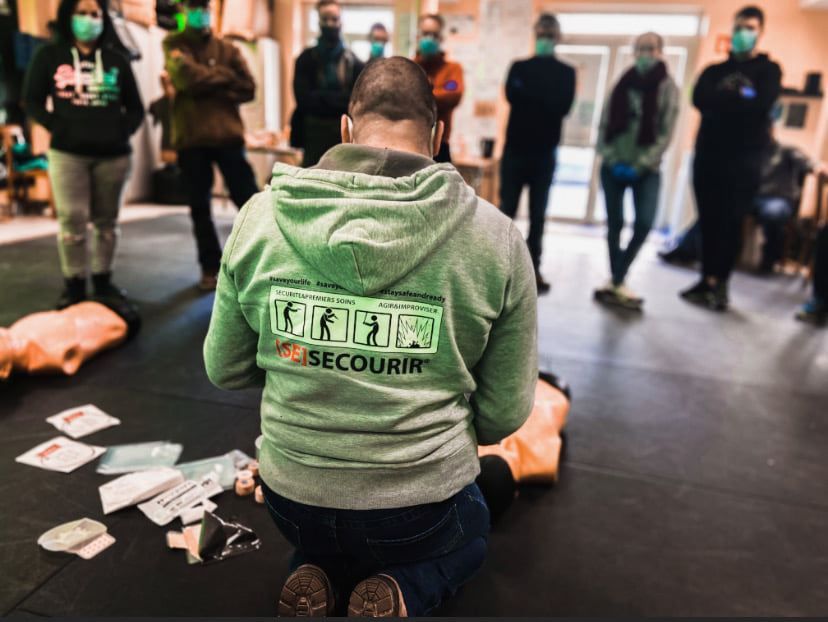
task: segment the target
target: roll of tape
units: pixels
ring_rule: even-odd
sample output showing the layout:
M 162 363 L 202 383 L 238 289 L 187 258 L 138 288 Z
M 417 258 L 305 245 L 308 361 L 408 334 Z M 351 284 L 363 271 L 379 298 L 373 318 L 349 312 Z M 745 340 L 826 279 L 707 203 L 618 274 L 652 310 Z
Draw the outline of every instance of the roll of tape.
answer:
M 259 475 L 259 465 L 258 461 L 254 460 L 247 465 L 246 469 L 250 471 L 254 477 L 258 477 Z
M 255 487 L 255 481 L 251 478 L 247 478 L 245 479 L 237 479 L 235 485 L 235 491 L 237 495 L 242 496 L 248 496 L 254 493 Z
M 237 472 L 236 477 L 237 480 L 246 479 L 254 479 L 254 473 L 249 469 L 245 469 Z

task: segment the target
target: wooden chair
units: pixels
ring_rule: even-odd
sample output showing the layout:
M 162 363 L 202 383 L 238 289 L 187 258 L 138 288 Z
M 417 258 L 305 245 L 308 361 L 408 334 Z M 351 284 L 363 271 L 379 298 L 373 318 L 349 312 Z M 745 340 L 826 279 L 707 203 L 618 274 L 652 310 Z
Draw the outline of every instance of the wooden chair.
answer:
M 0 129 L 3 150 L 5 154 L 5 163 L 7 171 L 6 186 L 7 200 L 5 208 L 7 212 L 6 217 L 11 217 L 14 213 L 15 204 L 25 206 L 32 203 L 29 194 L 30 187 L 34 186 L 39 178 L 45 179 L 48 186 L 48 198 L 51 214 L 54 215 L 53 195 L 47 170 L 35 170 L 20 172 L 15 169 L 12 149 L 14 145 L 25 142 L 25 138 L 22 127 L 18 125 L 2 125 Z

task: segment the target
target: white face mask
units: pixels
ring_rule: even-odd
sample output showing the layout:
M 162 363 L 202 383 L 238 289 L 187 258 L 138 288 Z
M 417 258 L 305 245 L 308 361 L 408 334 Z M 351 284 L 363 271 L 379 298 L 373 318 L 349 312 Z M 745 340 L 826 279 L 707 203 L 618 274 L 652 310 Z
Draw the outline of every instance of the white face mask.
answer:
M 436 133 L 437 126 L 437 122 L 435 122 L 431 129 L 430 135 L 429 148 L 430 157 L 433 158 L 434 156 L 434 144 Z M 348 129 L 351 140 L 351 144 L 354 144 L 354 127 L 352 117 L 346 117 L 347 121 Z

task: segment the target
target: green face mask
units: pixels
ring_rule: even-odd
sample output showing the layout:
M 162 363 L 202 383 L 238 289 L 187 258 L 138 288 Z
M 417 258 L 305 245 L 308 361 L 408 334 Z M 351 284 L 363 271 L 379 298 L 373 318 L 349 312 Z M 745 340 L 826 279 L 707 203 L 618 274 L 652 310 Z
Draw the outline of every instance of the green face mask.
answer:
M 376 58 L 380 58 L 384 56 L 385 44 L 381 42 L 377 41 L 372 41 L 371 46 L 370 56 L 372 59 Z
M 87 43 L 97 40 L 102 33 L 103 29 L 103 19 L 91 17 L 87 15 L 73 15 L 71 25 L 74 37 L 80 42 Z
M 758 33 L 754 31 L 742 28 L 738 28 L 732 35 L 731 46 L 732 52 L 736 54 L 743 54 L 751 52 L 756 45 L 758 37 Z
M 635 63 L 636 69 L 642 74 L 646 74 L 656 65 L 658 61 L 654 56 L 636 56 Z
M 439 42 L 435 38 L 428 36 L 420 39 L 419 44 L 419 50 L 422 55 L 427 56 L 433 56 L 439 53 L 440 49 Z
M 535 51 L 538 56 L 550 56 L 554 54 L 555 46 L 555 42 L 553 39 L 544 37 L 545 38 L 538 38 L 536 41 Z
M 211 27 L 211 14 L 207 9 L 202 8 L 187 9 L 187 25 L 191 28 L 197 30 L 205 30 Z

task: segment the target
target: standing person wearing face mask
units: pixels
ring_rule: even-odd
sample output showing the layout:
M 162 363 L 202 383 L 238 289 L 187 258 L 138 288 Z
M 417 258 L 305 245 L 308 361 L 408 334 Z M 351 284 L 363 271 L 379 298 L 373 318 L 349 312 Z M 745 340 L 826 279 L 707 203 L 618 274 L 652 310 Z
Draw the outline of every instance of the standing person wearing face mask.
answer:
M 389 41 L 389 34 L 385 26 L 381 23 L 376 23 L 371 28 L 369 35 L 369 41 L 371 45 L 370 60 L 384 57 L 386 47 Z
M 56 306 L 60 309 L 87 299 L 87 269 L 91 269 L 94 295 L 98 300 L 125 303 L 125 293 L 112 283 L 111 275 L 118 233 L 117 220 L 130 167 L 130 137 L 143 123 L 144 110 L 128 58 L 114 47 L 117 40 L 105 0 L 62 0 L 58 10 L 55 41 L 46 44 L 39 49 L 27 71 L 23 91 L 24 106 L 31 117 L 50 131 L 49 172 L 59 226 L 58 247 L 65 288 Z M 87 251 L 87 227 L 93 225 L 92 256 Z M 52 103 L 51 110 L 46 107 L 48 98 Z
M 652 32 L 640 35 L 635 42 L 635 66 L 624 73 L 614 88 L 604 108 L 599 137 L 598 151 L 602 158 L 601 179 L 606 202 L 611 280 L 595 292 L 596 300 L 639 310 L 644 300 L 625 285 L 627 272 L 650 232 L 656 215 L 661 182 L 660 163 L 672 137 L 679 108 L 679 90 L 669 75 L 663 57 L 663 38 Z M 621 248 L 620 238 L 624 223 L 623 199 L 627 188 L 632 188 L 635 212 L 633 235 L 625 249 Z
M 433 159 L 437 162 L 451 162 L 449 143 L 453 111 L 460 103 L 464 92 L 463 69 L 459 63 L 447 61 L 445 52 L 441 50 L 445 21 L 442 16 L 435 14 L 428 14 L 420 17 L 416 57 L 415 61 L 425 70 L 433 89 L 433 94 L 437 103 L 439 120 L 443 122 L 445 130 L 439 150 Z
M 197 287 L 203 291 L 215 290 L 222 251 L 211 213 L 214 163 L 218 166 L 234 203 L 240 209 L 258 189 L 253 171 L 246 157 L 244 147 L 244 127 L 239 111 L 240 104 L 251 101 L 255 94 L 255 82 L 240 52 L 232 43 L 212 34 L 210 0 L 185 0 L 183 6 L 187 24 L 182 32 L 169 35 L 163 42 L 167 72 L 175 94 L 172 111 L 172 142 L 178 153 L 178 162 L 188 191 L 193 230 L 197 245 L 201 276 Z
M 772 110 L 781 90 L 781 70 L 778 64 L 756 51 L 757 43 L 764 29 L 764 13 L 756 6 L 747 6 L 735 15 L 730 57 L 724 62 L 708 66 L 700 76 L 693 92 L 693 104 L 701 114 L 701 125 L 698 133 L 693 171 L 693 182 L 701 229 L 702 269 L 700 282 L 680 294 L 687 301 L 712 310 L 723 311 L 729 307 L 728 283 L 740 251 L 743 218 L 752 208 L 761 180 L 762 154 L 771 141 Z
M 548 293 L 550 286 L 540 275 L 540 263 L 545 216 L 556 163 L 556 150 L 560 140 L 563 118 L 568 115 L 574 101 L 576 80 L 576 69 L 554 57 L 555 44 L 560 40 L 560 28 L 557 18 L 551 14 L 542 14 L 535 25 L 536 53 L 532 58 L 515 62 L 509 70 L 505 88 L 510 107 L 505 146 L 501 162 L 501 211 L 513 219 L 517 212 L 519 199 L 524 186 L 529 185 L 530 226 L 527 242 L 535 268 L 538 294 Z
M 345 47 L 341 37 L 341 8 L 337 0 L 320 0 L 317 4 L 320 32 L 317 45 L 303 51 L 296 60 L 293 85 L 296 105 L 291 121 L 291 144 L 304 150 L 302 167 L 314 166 L 326 151 L 341 142 L 340 125 L 341 116 L 347 112 L 348 102 L 356 80 L 365 65 L 353 52 Z

